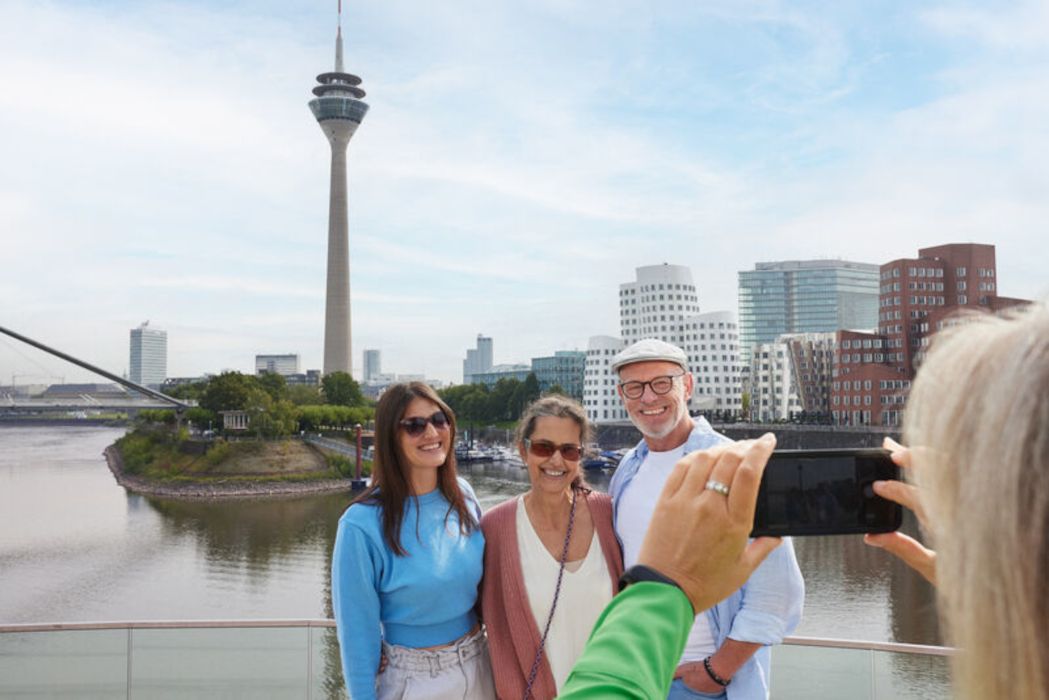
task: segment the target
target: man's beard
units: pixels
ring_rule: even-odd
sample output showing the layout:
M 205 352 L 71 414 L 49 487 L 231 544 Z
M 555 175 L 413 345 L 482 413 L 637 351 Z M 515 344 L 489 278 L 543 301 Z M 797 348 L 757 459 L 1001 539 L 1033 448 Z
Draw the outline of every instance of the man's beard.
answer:
M 666 418 L 666 422 L 664 426 L 655 432 L 651 432 L 652 428 L 650 424 L 642 426 L 640 419 L 635 418 L 634 413 L 628 411 L 628 417 L 633 425 L 640 431 L 645 438 L 654 439 L 661 439 L 667 437 L 677 428 L 681 421 L 683 415 L 687 415 L 687 410 L 683 404 L 676 401 L 670 410 L 670 415 Z M 644 409 L 639 409 L 638 414 L 639 412 Z

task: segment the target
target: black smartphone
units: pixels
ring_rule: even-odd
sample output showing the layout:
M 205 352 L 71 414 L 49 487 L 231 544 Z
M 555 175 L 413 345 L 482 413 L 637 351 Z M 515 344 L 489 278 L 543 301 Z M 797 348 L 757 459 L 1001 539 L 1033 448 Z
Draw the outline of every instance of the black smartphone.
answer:
M 856 449 L 804 450 L 775 450 L 764 471 L 758 495 L 752 536 L 807 536 L 890 532 L 898 529 L 902 522 L 902 506 L 875 495 L 872 485 L 875 480 L 899 480 L 899 471 L 887 450 L 872 448 Z

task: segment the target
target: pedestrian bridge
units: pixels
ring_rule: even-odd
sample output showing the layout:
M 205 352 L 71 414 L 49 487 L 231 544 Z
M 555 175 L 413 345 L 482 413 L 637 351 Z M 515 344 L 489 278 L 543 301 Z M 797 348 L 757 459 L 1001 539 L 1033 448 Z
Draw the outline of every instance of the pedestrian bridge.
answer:
M 99 398 L 86 394 L 75 397 L 51 398 L 36 398 L 18 397 L 8 394 L 0 394 L 0 415 L 11 414 L 33 414 L 63 412 L 99 411 L 108 412 L 124 412 L 151 409 L 172 409 L 172 403 L 145 397 L 129 397 L 125 398 L 111 397 Z

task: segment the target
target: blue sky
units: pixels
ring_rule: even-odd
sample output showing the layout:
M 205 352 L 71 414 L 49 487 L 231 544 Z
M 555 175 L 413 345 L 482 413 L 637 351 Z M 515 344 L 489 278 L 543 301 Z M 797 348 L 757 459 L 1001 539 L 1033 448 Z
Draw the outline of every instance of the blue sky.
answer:
M 632 279 L 634 267 L 666 261 L 692 267 L 702 311 L 736 308 L 736 272 L 763 260 L 841 258 L 876 263 L 914 255 L 920 246 L 972 241 L 997 245 L 1000 293 L 1030 298 L 1049 295 L 1046 225 L 1049 213 L 1049 5 L 1045 2 L 584 2 L 576 0 L 421 2 L 344 2 L 347 69 L 361 75 L 371 108 L 349 151 L 351 277 L 355 368 L 365 347 L 383 350 L 383 370 L 460 380 L 461 359 L 479 331 L 494 337 L 497 363 L 584 347 L 590 335 L 618 333 L 618 284 Z M 305 368 L 321 366 L 329 147 L 306 107 L 315 76 L 333 64 L 335 2 L 60 2 L 8 0 L 0 8 L 0 323 L 115 371 L 126 371 L 128 329 L 146 319 L 169 332 L 169 375 L 183 376 L 224 369 L 252 370 L 255 352 L 298 352 Z M 5 339 L 0 340 L 0 384 L 14 374 L 89 379 L 79 371 Z

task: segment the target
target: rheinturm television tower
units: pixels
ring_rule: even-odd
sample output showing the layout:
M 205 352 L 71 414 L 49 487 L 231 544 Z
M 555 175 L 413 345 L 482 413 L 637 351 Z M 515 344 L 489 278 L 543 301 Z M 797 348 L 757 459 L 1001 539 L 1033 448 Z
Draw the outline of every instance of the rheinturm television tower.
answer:
M 362 82 L 360 77 L 344 72 L 341 27 L 341 4 L 340 0 L 334 71 L 317 75 L 318 85 L 311 90 L 317 97 L 309 102 L 309 106 L 330 144 L 331 158 L 326 301 L 323 374 L 339 371 L 352 373 L 347 198 L 346 151 L 350 139 L 360 124 L 369 107 L 361 100 L 366 93 L 357 86 Z

